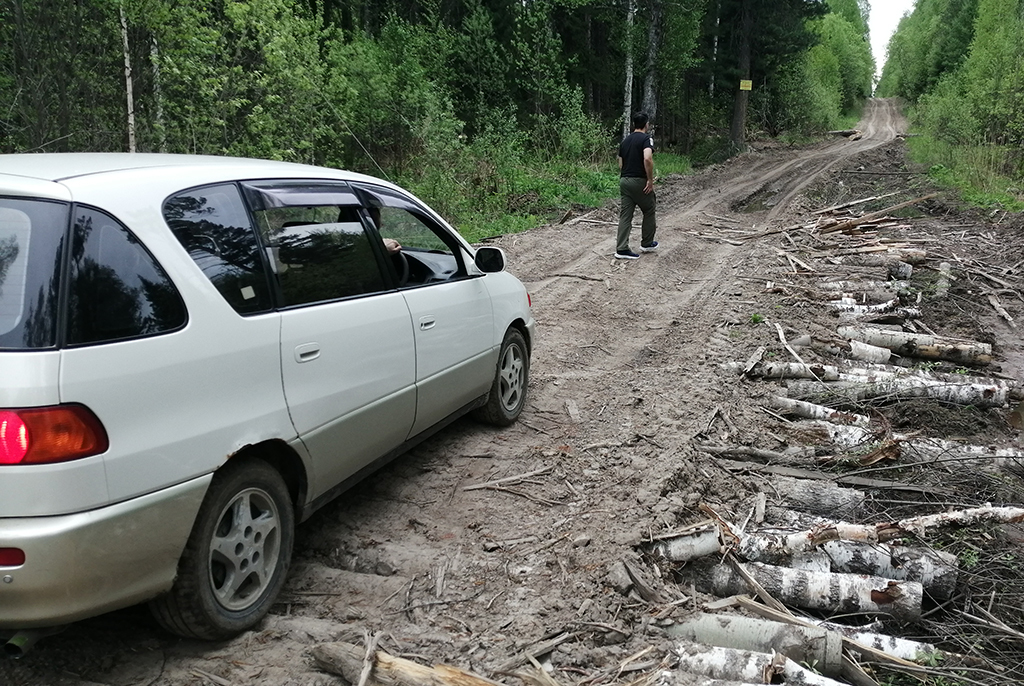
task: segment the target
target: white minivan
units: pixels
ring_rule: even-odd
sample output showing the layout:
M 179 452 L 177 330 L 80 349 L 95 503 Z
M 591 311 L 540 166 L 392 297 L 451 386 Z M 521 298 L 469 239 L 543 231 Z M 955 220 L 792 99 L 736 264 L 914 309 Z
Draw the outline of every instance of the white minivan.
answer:
M 290 163 L 202 156 L 91 153 L 0 155 L 0 632 L 56 626 L 147 600 L 161 626 L 183 636 L 217 640 L 247 629 L 263 618 L 286 580 L 295 525 L 374 470 L 467 412 L 490 424 L 510 425 L 524 409 L 535 325 L 524 285 L 505 271 L 505 255 L 496 247 L 472 247 L 429 207 L 395 185 L 364 175 Z

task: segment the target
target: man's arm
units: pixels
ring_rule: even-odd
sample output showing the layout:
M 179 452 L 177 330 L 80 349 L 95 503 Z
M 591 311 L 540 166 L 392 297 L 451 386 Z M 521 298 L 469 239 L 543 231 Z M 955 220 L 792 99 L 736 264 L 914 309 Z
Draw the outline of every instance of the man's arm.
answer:
M 653 191 L 654 176 L 653 151 L 651 148 L 644 148 L 644 166 L 647 178 L 647 182 L 644 188 L 644 194 L 649 193 Z
M 618 159 L 618 163 L 619 171 L 621 172 L 623 164 L 623 159 L 620 155 L 617 159 Z

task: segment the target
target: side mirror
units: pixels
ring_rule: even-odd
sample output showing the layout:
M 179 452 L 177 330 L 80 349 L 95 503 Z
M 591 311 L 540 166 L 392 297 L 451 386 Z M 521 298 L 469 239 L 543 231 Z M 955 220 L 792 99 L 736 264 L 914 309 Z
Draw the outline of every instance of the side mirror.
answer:
M 492 273 L 504 271 L 506 264 L 505 254 L 501 248 L 485 246 L 481 247 L 476 250 L 474 262 L 481 271 L 487 273 Z

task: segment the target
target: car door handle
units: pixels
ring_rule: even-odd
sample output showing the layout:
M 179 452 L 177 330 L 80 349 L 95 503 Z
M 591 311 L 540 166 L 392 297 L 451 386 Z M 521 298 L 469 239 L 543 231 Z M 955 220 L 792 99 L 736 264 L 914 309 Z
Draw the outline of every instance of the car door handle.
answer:
M 320 355 L 320 348 L 319 344 L 314 342 L 315 343 L 308 343 L 297 346 L 294 352 L 296 362 L 300 363 L 307 362 L 317 359 Z
M 419 326 L 420 330 L 428 330 L 434 327 L 436 323 L 436 319 L 432 316 L 426 316 L 420 318 L 419 322 Z

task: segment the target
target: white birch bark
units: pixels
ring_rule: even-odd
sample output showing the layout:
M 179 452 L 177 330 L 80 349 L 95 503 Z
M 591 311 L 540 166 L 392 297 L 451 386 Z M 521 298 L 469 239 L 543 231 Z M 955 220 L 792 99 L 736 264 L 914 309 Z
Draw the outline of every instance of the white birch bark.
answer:
M 132 73 L 126 16 L 122 2 L 119 6 L 120 23 L 123 46 L 124 72 L 126 90 L 127 110 L 128 151 L 132 153 L 136 152 L 135 118 L 132 77 Z
M 780 396 L 773 396 L 770 400 L 771 407 L 784 413 L 807 418 L 862 427 L 870 426 L 870 420 L 867 416 L 854 413 L 845 412 L 820 405 Z
M 943 359 L 961 363 L 986 364 L 992 361 L 992 346 L 981 342 L 893 331 L 861 326 L 845 326 L 838 329 L 839 335 L 888 349 L 900 355 L 922 357 L 932 359 Z
M 633 29 L 635 9 L 634 0 L 626 0 L 627 9 L 626 22 L 625 69 L 625 80 L 623 104 L 624 111 L 623 138 L 631 132 L 631 114 L 632 106 L 633 74 L 632 34 Z
M 754 562 L 744 564 L 745 569 L 771 596 L 788 605 L 809 609 L 846 614 L 854 613 L 887 614 L 904 621 L 914 621 L 920 617 L 923 589 L 921 583 L 854 574 L 810 572 Z M 711 581 L 714 592 L 722 596 L 750 593 L 750 588 L 744 579 L 728 565 L 716 565 L 712 570 Z
M 839 676 L 842 670 L 842 642 L 839 635 L 824 628 L 801 626 L 736 615 L 701 613 L 666 628 L 666 632 L 670 637 L 689 642 L 762 653 L 777 652 L 799 663 L 814 664 L 816 670 L 827 676 Z
M 677 646 L 675 651 L 679 660 L 678 669 L 682 671 L 706 676 L 715 679 L 729 680 L 744 683 L 758 684 L 773 683 L 778 676 L 789 686 L 842 686 L 838 681 L 816 674 L 781 655 L 777 655 L 688 643 L 682 643 Z

